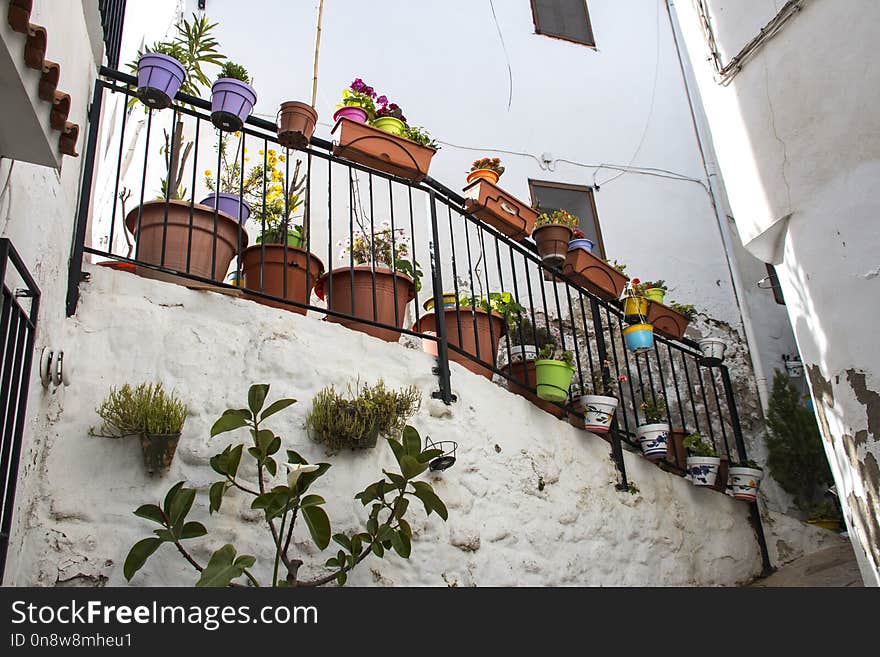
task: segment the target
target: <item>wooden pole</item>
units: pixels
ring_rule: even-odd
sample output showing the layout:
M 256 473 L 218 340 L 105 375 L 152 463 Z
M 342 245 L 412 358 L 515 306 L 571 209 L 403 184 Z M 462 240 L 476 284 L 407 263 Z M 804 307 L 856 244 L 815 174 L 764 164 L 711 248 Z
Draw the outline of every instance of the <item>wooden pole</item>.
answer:
M 319 52 L 322 27 L 322 19 L 324 0 L 320 0 L 319 4 L 315 44 L 313 74 L 313 82 L 311 106 L 314 110 L 316 103 L 317 89 Z

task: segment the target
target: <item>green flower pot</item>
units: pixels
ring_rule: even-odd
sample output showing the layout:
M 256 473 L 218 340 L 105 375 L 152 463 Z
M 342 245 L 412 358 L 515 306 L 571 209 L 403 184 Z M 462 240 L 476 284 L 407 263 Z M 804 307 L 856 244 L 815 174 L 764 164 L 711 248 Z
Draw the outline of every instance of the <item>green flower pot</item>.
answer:
M 665 290 L 662 288 L 650 288 L 645 291 L 645 295 L 647 299 L 662 304 L 665 296 Z
M 406 124 L 401 120 L 391 116 L 385 116 L 374 119 L 371 124 L 372 126 L 388 132 L 396 136 L 404 137 L 405 133 Z
M 302 236 L 296 232 L 288 232 L 287 239 L 288 246 L 298 248 L 302 248 L 303 242 Z M 257 236 L 256 243 L 262 243 L 262 236 Z M 266 242 L 268 244 L 272 243 L 274 244 L 280 242 L 272 241 L 271 240 Z
M 535 363 L 537 388 L 537 394 L 540 399 L 556 402 L 561 402 L 567 399 L 571 382 L 575 369 L 563 361 L 542 359 L 537 359 Z

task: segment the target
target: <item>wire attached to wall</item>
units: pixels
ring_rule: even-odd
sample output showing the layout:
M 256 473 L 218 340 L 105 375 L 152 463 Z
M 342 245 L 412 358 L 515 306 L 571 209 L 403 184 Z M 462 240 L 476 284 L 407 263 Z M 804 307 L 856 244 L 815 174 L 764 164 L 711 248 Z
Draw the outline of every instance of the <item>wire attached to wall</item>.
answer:
M 497 30 L 504 54 L 508 72 L 509 91 L 508 98 L 507 110 L 510 111 L 512 103 L 512 90 L 513 86 L 512 69 L 501 29 L 497 17 L 494 7 L 493 0 L 489 0 L 489 3 L 493 19 Z

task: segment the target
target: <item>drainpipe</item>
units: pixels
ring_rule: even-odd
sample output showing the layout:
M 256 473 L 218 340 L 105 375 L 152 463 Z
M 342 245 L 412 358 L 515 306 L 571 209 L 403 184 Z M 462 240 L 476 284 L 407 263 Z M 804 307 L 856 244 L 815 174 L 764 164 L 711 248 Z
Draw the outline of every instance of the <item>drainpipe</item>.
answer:
M 759 353 L 750 310 L 747 302 L 744 285 L 734 255 L 734 243 L 730 231 L 727 217 L 722 208 L 726 207 L 725 196 L 718 174 L 718 168 L 710 138 L 706 133 L 708 129 L 705 115 L 702 106 L 695 105 L 694 98 L 699 96 L 699 91 L 692 88 L 693 83 L 689 76 L 690 63 L 686 61 L 682 54 L 679 29 L 672 12 L 675 0 L 665 0 L 672 36 L 679 62 L 699 152 L 709 186 L 708 192 L 725 252 L 727 264 L 734 290 L 734 294 L 743 324 L 755 378 L 755 383 L 762 408 L 766 413 L 768 406 L 768 382 Z

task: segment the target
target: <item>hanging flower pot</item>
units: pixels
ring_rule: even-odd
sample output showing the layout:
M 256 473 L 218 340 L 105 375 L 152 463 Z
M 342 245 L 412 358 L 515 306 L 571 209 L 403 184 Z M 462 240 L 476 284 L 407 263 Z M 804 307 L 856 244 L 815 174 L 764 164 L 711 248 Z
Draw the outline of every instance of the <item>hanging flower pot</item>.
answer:
M 639 426 L 636 431 L 643 453 L 646 457 L 652 460 L 657 460 L 665 458 L 667 454 L 667 443 L 670 431 L 668 423 L 653 423 Z
M 651 350 L 654 346 L 653 327 L 649 324 L 642 323 L 628 326 L 622 330 L 627 348 L 635 353 L 640 353 Z
M 621 271 L 595 254 L 582 248 L 569 248 L 563 266 L 563 273 L 570 278 L 597 296 L 608 301 L 615 300 L 619 298 L 629 278 Z
M 548 345 L 541 351 L 539 359 L 535 361 L 537 394 L 540 399 L 555 402 L 564 402 L 568 397 L 572 378 L 575 372 L 572 353 L 567 351 L 563 352 L 557 349 L 552 345 Z
M 357 106 L 345 106 L 336 110 L 333 116 L 334 123 L 338 122 L 342 117 L 358 123 L 367 123 L 369 116 L 368 112 L 363 107 Z
M 568 247 L 569 250 L 574 249 L 582 249 L 588 252 L 592 252 L 595 245 L 590 239 L 582 237 L 570 240 Z
M 635 324 L 645 323 L 648 313 L 648 300 L 643 297 L 636 296 L 634 297 L 624 297 L 624 316 L 625 321 Z
M 221 192 L 219 193 L 212 193 L 203 199 L 198 203 L 213 209 L 216 207 L 221 211 L 233 217 L 239 218 L 241 224 L 244 224 L 250 216 L 251 212 L 251 206 L 241 197 L 232 193 Z
M 170 106 L 185 77 L 185 69 L 181 63 L 173 57 L 159 53 L 145 53 L 138 61 L 137 79 L 138 83 L 137 96 L 144 104 L 154 109 L 163 109 Z
M 314 132 L 318 117 L 317 112 L 308 104 L 297 101 L 282 102 L 278 115 L 278 140 L 281 145 L 288 148 L 303 149 L 307 148 Z
M 688 475 L 694 485 L 711 487 L 715 485 L 718 474 L 721 461 L 718 457 L 689 456 L 687 459 L 687 469 Z
M 180 432 L 171 434 L 141 434 L 140 439 L 143 454 L 144 462 L 146 469 L 149 474 L 166 471 L 171 465 L 181 434 Z
M 612 396 L 596 395 L 582 395 L 577 397 L 576 406 L 577 410 L 584 414 L 584 428 L 589 431 L 599 434 L 607 433 L 610 429 L 616 409 L 618 405 L 618 399 Z
M 397 136 L 403 137 L 406 133 L 406 124 L 399 119 L 393 116 L 381 116 L 372 121 L 371 125 L 377 128 L 385 131 Z
M 246 289 L 264 293 L 282 299 L 308 304 L 312 289 L 323 272 L 323 264 L 316 256 L 300 248 L 278 244 L 259 244 L 245 249 L 242 260 L 244 283 Z M 303 315 L 308 311 L 304 308 L 290 305 L 283 302 L 245 293 L 245 297 L 266 305 L 294 312 Z
M 544 264 L 549 267 L 560 267 L 565 261 L 569 242 L 572 235 L 572 227 L 563 224 L 549 223 L 534 227 L 532 236 L 536 243 L 538 252 Z
M 491 226 L 503 234 L 516 240 L 520 240 L 531 234 L 536 220 L 539 214 L 527 204 L 519 200 L 500 188 L 487 178 L 483 177 L 478 177 L 473 180 L 468 176 L 469 184 L 462 192 L 465 199 L 465 209 L 483 222 Z
M 729 468 L 728 475 L 734 498 L 752 502 L 756 501 L 757 492 L 763 475 L 763 469 L 741 466 L 734 466 Z
M 719 365 L 723 362 L 726 345 L 723 339 L 710 337 L 699 340 L 699 347 L 702 354 L 701 364 L 712 366 Z
M 218 129 L 229 132 L 239 131 L 249 116 L 257 99 L 256 91 L 247 83 L 251 80 L 246 70 L 242 67 L 232 62 L 226 61 L 221 70 L 221 75 L 212 86 L 212 111 L 211 118 L 212 122 Z

